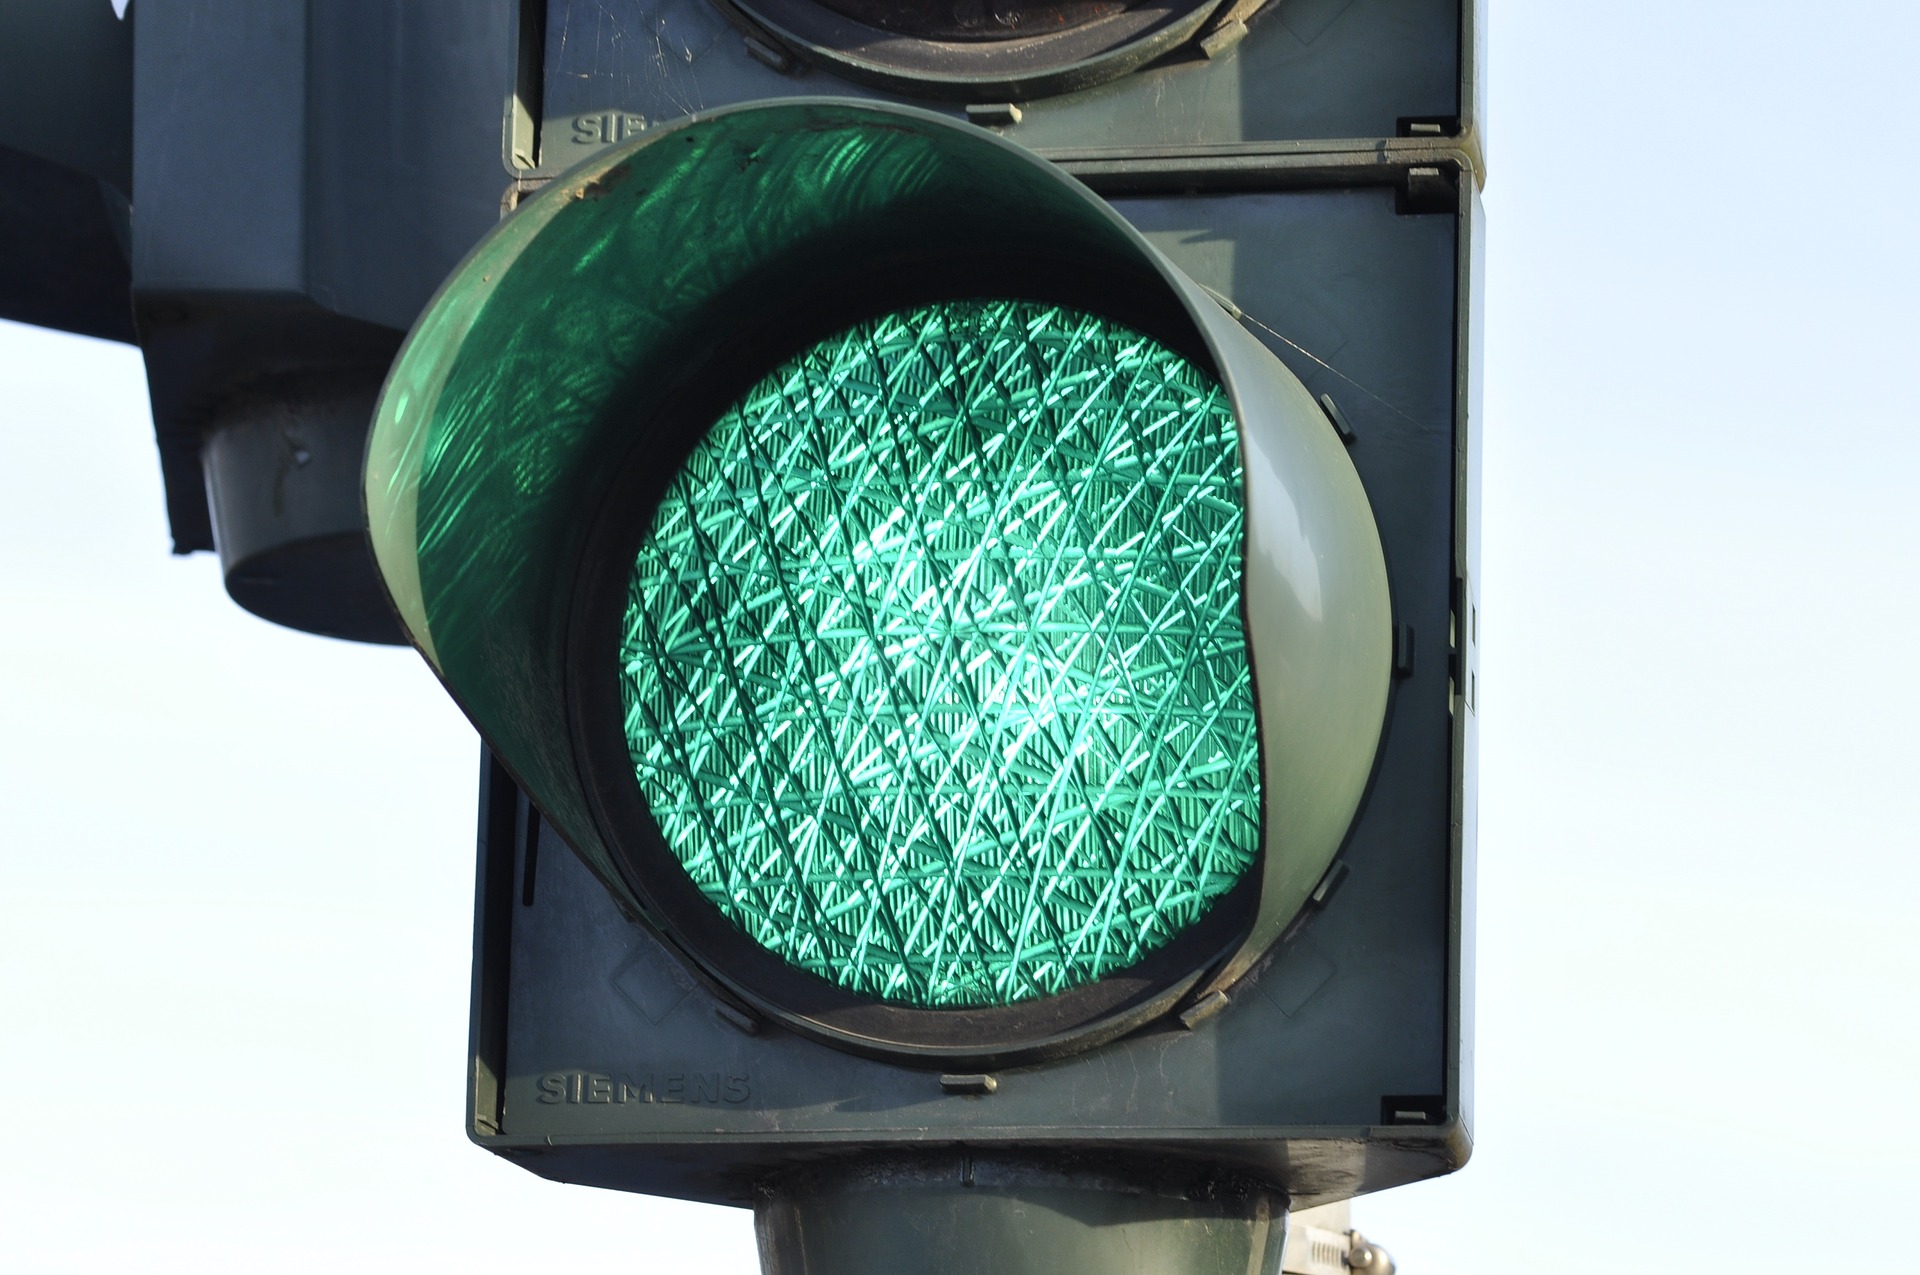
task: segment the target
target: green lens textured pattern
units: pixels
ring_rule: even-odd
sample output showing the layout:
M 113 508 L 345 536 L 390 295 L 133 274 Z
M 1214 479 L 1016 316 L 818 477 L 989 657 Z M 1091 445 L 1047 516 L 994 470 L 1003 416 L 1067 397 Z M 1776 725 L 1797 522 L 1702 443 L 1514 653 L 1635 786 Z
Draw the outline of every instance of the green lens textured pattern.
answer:
M 861 995 L 923 1008 L 1004 1005 L 1061 992 L 1131 966 L 1197 921 L 1254 863 L 1261 831 L 1259 736 L 1242 616 L 1244 498 L 1237 426 L 1223 390 L 1192 362 L 1140 334 L 1087 313 L 1026 301 L 963 301 L 897 312 L 819 344 L 766 377 L 709 430 L 658 505 L 632 572 L 619 654 L 626 734 L 636 778 L 663 837 L 700 891 L 748 936 L 790 963 Z

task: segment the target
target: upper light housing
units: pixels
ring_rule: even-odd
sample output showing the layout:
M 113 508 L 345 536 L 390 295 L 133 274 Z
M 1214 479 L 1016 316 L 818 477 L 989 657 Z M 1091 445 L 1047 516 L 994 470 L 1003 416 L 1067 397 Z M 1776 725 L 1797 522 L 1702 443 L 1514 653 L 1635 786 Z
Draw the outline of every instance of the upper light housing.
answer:
M 974 4 L 904 4 L 881 0 L 724 0 L 725 7 L 737 10 L 813 62 L 845 78 L 918 97 L 979 101 L 996 96 L 1022 101 L 1082 89 L 1127 74 L 1193 38 L 1223 6 L 1222 0 L 997 0 Z

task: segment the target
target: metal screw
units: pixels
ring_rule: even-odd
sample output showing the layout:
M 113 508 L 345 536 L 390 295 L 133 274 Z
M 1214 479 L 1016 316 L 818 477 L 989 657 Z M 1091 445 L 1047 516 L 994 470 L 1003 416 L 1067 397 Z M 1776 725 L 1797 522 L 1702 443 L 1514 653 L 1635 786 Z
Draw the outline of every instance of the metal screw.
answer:
M 1394 1275 L 1396 1268 L 1391 1256 L 1385 1249 L 1372 1245 L 1358 1231 L 1350 1232 L 1351 1244 L 1347 1257 L 1347 1264 L 1351 1270 L 1366 1272 L 1370 1275 Z

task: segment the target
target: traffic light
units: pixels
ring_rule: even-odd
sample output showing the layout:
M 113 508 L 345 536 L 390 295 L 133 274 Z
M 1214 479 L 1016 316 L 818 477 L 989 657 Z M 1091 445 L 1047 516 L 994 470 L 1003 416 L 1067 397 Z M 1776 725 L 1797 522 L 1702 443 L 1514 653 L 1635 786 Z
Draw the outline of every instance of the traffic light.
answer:
M 1102 202 L 1027 153 L 978 129 L 907 110 L 819 99 L 739 107 L 686 122 L 580 168 L 484 244 L 441 293 L 396 365 L 371 437 L 366 490 L 376 553 L 407 631 L 559 832 L 629 904 L 742 1005 L 811 1038 L 912 1064 L 1007 1065 L 1098 1043 L 1161 1015 L 1201 983 L 1228 983 L 1262 955 L 1329 869 L 1371 772 L 1391 674 L 1392 622 L 1385 567 L 1367 496 L 1325 411 L 1272 354 Z M 1021 244 L 1009 252 L 998 229 L 1018 220 Z
M 1286 1211 L 1451 1171 L 1470 1151 L 1471 932 L 1477 670 L 1478 8 L 1471 0 L 489 0 L 455 7 L 145 0 L 128 13 L 4 18 L 0 312 L 142 345 L 176 549 L 218 549 L 234 600 L 273 621 L 343 638 L 416 644 L 484 735 L 469 1127 L 478 1143 L 547 1177 L 756 1207 L 770 1269 L 894 1269 L 945 1244 L 944 1268 L 1258 1269 L 1277 1260 Z
M 1023 1261 L 1202 1270 L 1276 1260 L 1285 1211 L 1450 1171 L 1467 1158 L 1472 757 L 1477 684 L 1474 580 L 1476 148 L 1472 11 L 1441 3 L 1245 6 L 1000 6 L 1001 40 L 939 29 L 946 11 L 769 1 L 730 8 L 548 6 L 508 129 L 519 208 L 446 283 L 394 364 L 370 437 L 365 497 L 376 556 L 403 626 L 486 739 L 469 1119 L 478 1143 L 550 1178 L 756 1207 L 770 1269 L 897 1268 L 914 1236 L 964 1237 L 983 1269 Z

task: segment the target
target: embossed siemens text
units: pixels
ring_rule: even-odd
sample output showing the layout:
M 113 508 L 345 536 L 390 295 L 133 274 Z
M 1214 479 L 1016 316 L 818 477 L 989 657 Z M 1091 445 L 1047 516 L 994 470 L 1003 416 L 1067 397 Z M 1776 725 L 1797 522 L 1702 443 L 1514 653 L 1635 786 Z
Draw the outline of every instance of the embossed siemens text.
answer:
M 750 1076 L 744 1073 L 703 1072 L 699 1071 L 660 1073 L 655 1072 L 610 1074 L 582 1071 L 563 1071 L 544 1074 L 538 1083 L 541 1104 L 623 1104 L 627 1103 L 692 1104 L 745 1104 L 751 1097 Z

